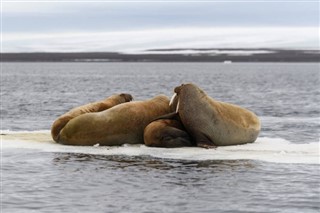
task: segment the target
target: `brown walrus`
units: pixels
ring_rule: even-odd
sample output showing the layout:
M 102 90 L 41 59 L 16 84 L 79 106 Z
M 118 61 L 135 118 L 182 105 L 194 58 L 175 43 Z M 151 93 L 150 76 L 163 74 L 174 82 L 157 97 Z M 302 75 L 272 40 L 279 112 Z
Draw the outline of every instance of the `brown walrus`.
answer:
M 133 99 L 131 95 L 130 94 L 126 94 L 122 93 L 124 94 L 116 94 L 109 97 L 103 100 L 91 103 L 71 109 L 71 110 L 57 118 L 54 122 L 51 128 L 51 135 L 54 141 L 58 142 L 58 140 L 60 132 L 69 121 L 74 118 L 78 116 L 86 113 L 90 113 L 103 111 L 112 107 L 119 104 L 131 101 Z
M 254 142 L 258 136 L 261 127 L 259 118 L 252 112 L 241 107 L 231 104 L 218 101 L 210 97 L 202 90 L 194 84 L 190 83 L 188 84 L 183 84 L 175 88 L 174 91 L 177 95 L 172 99 L 175 99 L 176 106 L 176 110 L 185 128 L 199 147 L 212 148 L 216 146 L 236 145 Z
M 153 120 L 160 116 L 170 112 L 169 105 L 169 98 L 163 95 L 160 95 L 146 101 L 135 101 L 121 104 L 104 111 L 100 112 L 83 114 L 69 121 L 64 128 L 60 131 L 59 143 L 70 145 L 89 145 L 91 146 L 97 144 L 110 146 L 114 145 L 131 144 L 144 143 L 143 138 L 143 132 L 145 127 Z
M 161 119 L 161 118 L 152 122 L 145 128 L 144 133 L 144 141 L 145 145 L 155 147 L 161 147 L 172 148 L 179 147 L 192 146 L 192 142 L 190 137 L 189 135 L 185 130 L 185 129 L 182 124 L 179 120 L 174 118 L 168 119 Z

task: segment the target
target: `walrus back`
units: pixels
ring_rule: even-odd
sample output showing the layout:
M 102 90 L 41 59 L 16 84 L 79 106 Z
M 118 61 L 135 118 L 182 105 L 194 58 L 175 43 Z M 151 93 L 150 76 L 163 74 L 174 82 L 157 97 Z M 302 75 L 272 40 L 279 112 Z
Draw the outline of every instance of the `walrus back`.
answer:
M 169 112 L 169 101 L 168 97 L 159 96 L 147 101 L 137 101 L 121 104 L 104 111 L 95 113 L 88 113 L 77 117 L 68 122 L 62 130 L 60 134 L 59 142 L 63 144 L 74 145 L 92 145 L 96 144 L 112 146 L 113 145 L 121 145 L 125 143 L 135 144 L 138 143 L 143 143 L 143 130 L 153 119 Z
M 215 101 L 215 106 L 214 108 L 218 116 L 214 116 L 219 118 L 217 123 L 219 131 L 215 132 L 214 135 L 216 136 L 214 143 L 221 146 L 226 145 L 236 145 L 241 144 L 250 143 L 254 142 L 257 138 L 261 128 L 260 120 L 254 113 L 246 109 L 239 106 L 227 103 Z
M 79 116 L 87 113 L 100 112 L 122 103 L 131 101 L 133 99 L 131 95 L 129 94 L 121 93 L 123 94 L 116 94 L 109 97 L 103 100 L 90 103 L 86 104 L 82 106 L 76 107 L 72 109 L 66 113 L 57 118 L 54 122 L 51 128 L 51 135 L 54 141 L 59 142 L 60 133 L 62 129 L 66 126 L 69 121 Z

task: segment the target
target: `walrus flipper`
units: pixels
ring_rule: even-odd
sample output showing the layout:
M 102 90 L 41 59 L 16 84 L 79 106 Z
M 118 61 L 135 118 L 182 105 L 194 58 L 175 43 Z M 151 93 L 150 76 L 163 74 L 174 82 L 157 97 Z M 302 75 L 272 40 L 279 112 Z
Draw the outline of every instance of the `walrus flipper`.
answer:
M 190 140 L 187 139 L 182 137 L 178 137 L 180 138 L 174 138 L 167 140 L 167 139 L 163 142 L 164 146 L 164 147 L 169 148 L 174 148 L 185 147 L 192 146 Z
M 197 146 L 200 147 L 208 149 L 215 148 L 217 147 L 208 136 L 204 133 L 199 133 L 201 134 L 198 134 L 195 138 Z
M 181 130 L 176 128 L 171 127 L 167 127 L 167 131 L 166 131 L 168 135 L 162 138 L 161 146 L 168 148 L 174 148 L 179 147 L 192 146 L 192 142 L 190 137 L 187 132 Z
M 166 114 L 159 117 L 158 117 L 151 122 L 163 119 L 174 119 L 180 121 L 179 113 L 177 112 L 171 112 L 173 113 Z

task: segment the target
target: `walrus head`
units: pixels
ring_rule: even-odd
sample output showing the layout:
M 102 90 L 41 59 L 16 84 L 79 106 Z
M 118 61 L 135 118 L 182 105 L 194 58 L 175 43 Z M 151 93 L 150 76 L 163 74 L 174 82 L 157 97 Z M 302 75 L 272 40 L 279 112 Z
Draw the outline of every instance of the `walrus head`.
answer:
M 192 98 L 190 97 L 194 97 L 196 96 L 201 98 L 204 96 L 206 96 L 206 93 L 196 85 L 192 83 L 185 83 L 187 84 L 182 84 L 174 89 L 174 95 L 173 95 L 169 104 L 171 111 L 176 111 L 177 113 L 179 106 L 179 98 L 183 96 L 184 98 L 188 100 Z
M 178 112 L 179 102 L 179 96 L 181 91 L 186 84 L 182 84 L 179 86 L 174 88 L 174 93 L 170 101 L 169 106 L 171 111 L 174 112 Z
M 178 112 L 176 111 L 178 111 L 179 101 L 179 97 L 181 93 L 185 87 L 195 86 L 194 84 L 190 83 L 186 84 L 182 84 L 179 86 L 174 88 L 174 93 L 171 99 L 169 104 L 171 112 L 172 111 Z
M 186 84 L 182 84 L 179 86 L 174 88 L 174 92 L 177 94 L 179 94 L 181 90 L 185 85 Z
M 119 95 L 123 98 L 124 98 L 125 102 L 129 102 L 133 100 L 133 98 L 131 94 L 130 94 L 123 93 Z

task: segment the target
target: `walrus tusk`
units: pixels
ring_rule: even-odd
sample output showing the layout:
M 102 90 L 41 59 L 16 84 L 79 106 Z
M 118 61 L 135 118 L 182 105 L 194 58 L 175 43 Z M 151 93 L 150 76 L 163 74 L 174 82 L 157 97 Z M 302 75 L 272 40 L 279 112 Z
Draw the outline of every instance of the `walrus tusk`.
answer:
M 178 100 L 176 108 L 176 113 L 178 113 L 178 112 L 180 101 Z
M 177 95 L 178 94 L 174 93 L 170 100 L 169 105 L 170 107 L 172 105 Z

